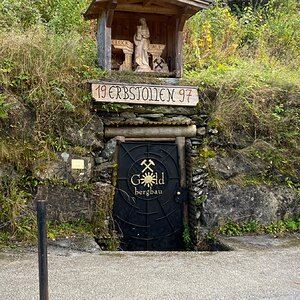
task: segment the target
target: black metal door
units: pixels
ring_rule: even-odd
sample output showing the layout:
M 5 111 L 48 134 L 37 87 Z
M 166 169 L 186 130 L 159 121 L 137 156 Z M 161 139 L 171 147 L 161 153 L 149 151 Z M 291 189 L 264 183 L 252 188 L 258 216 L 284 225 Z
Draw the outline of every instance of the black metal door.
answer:
M 114 218 L 117 228 L 122 234 L 121 249 L 126 250 L 174 250 L 182 248 L 182 205 L 178 199 L 177 194 L 180 188 L 180 178 L 178 162 L 178 151 L 176 143 L 139 143 L 127 142 L 125 143 L 120 143 L 119 149 L 118 166 L 118 176 L 116 193 L 114 207 Z

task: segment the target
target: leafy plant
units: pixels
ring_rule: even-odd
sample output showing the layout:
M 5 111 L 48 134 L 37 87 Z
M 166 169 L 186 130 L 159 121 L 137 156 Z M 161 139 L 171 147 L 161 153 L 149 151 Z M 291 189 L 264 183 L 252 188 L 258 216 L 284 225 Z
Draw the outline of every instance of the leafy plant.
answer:
M 7 102 L 6 104 L 5 97 L 4 95 L 0 93 L 0 120 L 3 119 L 7 118 L 8 117 L 8 113 L 11 107 Z
M 190 250 L 192 247 L 192 241 L 190 231 L 189 225 L 186 223 L 184 223 L 183 230 L 183 239 L 184 245 L 186 250 Z

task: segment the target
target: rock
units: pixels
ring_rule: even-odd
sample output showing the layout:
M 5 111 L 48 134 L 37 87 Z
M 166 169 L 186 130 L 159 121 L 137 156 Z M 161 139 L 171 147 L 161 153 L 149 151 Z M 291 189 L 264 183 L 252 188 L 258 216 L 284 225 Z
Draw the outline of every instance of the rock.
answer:
M 4 163 L 0 164 L 0 180 L 4 179 L 6 177 L 10 179 L 10 180 L 17 179 L 21 176 L 18 174 L 13 166 L 4 164 L 2 164 Z
M 115 153 L 117 146 L 117 140 L 115 139 L 111 139 L 106 143 L 104 148 L 101 153 L 101 157 L 109 161 L 112 161 L 113 155 Z
M 36 199 L 43 199 L 47 201 L 47 217 L 49 220 L 63 222 L 69 222 L 78 221 L 78 219 L 83 219 L 91 221 L 93 215 L 94 209 L 94 197 L 83 192 L 78 190 L 75 190 L 69 187 L 61 186 L 40 185 L 37 192 Z
M 130 119 L 126 120 L 126 123 L 130 124 L 131 123 L 138 124 L 142 124 L 149 121 L 149 120 L 143 117 L 137 117 L 133 119 Z
M 229 143 L 226 143 L 230 146 L 234 148 L 241 149 L 251 146 L 253 143 L 253 137 L 250 136 L 244 133 L 246 132 L 241 130 L 241 131 L 236 130 L 231 133 L 231 134 Z
M 96 182 L 95 185 L 95 193 L 96 205 L 98 202 L 99 206 L 101 203 L 105 203 L 108 205 L 113 205 L 113 201 L 112 195 L 114 191 L 114 187 L 110 184 L 100 182 Z
M 192 177 L 194 178 L 192 179 L 193 183 L 197 182 L 201 180 L 204 181 L 202 179 L 208 176 L 204 175 L 206 174 L 200 174 Z
M 101 114 L 101 118 L 116 118 L 120 117 L 120 114 L 116 112 L 108 111 L 110 112 L 106 111 L 101 111 L 100 116 Z M 127 110 L 124 111 L 127 112 Z
M 108 126 L 113 124 L 120 123 L 125 121 L 125 118 L 123 117 L 112 117 L 108 118 L 102 119 L 104 124 Z
M 199 158 L 199 155 L 198 150 L 195 150 L 193 149 L 190 154 L 192 158 Z
M 96 158 L 95 159 L 95 163 L 98 165 L 108 161 L 108 160 L 102 157 L 98 157 Z
M 197 134 L 198 136 L 202 136 L 206 135 L 206 127 L 200 127 L 198 128 L 197 129 Z
M 97 166 L 94 170 L 94 179 L 98 181 L 101 181 L 110 182 L 112 176 L 114 165 L 112 162 L 106 162 Z
M 205 169 L 203 165 L 202 167 L 196 168 L 197 169 L 193 170 L 193 173 L 192 171 L 193 175 L 197 175 L 202 174 L 205 172 L 206 172 L 206 167 Z M 203 178 L 208 176 L 208 174 L 204 175 L 203 174 Z
M 116 249 L 117 245 L 116 244 L 117 238 L 116 236 L 115 225 L 111 216 L 111 213 L 113 209 L 114 197 L 113 198 L 114 192 L 114 187 L 110 184 L 103 183 L 98 181 L 95 188 L 94 193 L 96 203 L 96 218 L 95 223 L 96 241 L 104 251 L 104 249 L 112 250 L 112 248 Z
M 201 187 L 199 187 L 195 185 L 194 184 L 191 188 L 192 191 L 197 192 L 201 190 Z
M 102 143 L 103 135 L 103 124 L 101 120 L 98 116 L 93 116 L 88 122 L 84 124 L 76 123 L 76 121 L 70 118 L 65 121 L 65 125 L 63 130 L 61 131 L 61 135 L 73 145 L 78 146 L 86 147 L 94 150 L 103 148 L 103 141 Z
M 99 246 L 96 242 L 94 238 L 94 237 L 87 235 L 75 235 L 77 236 L 73 236 L 66 238 L 60 238 L 56 240 L 49 240 L 48 242 L 49 246 L 63 248 L 67 250 L 78 251 L 82 252 L 95 253 L 101 251 L 100 247 Z
M 164 114 L 140 114 L 139 117 L 151 119 L 156 119 L 164 117 Z
M 57 154 L 57 160 L 46 160 L 40 159 L 35 161 L 35 164 L 33 168 L 33 176 L 41 180 L 50 180 L 55 181 L 59 180 L 69 182 L 67 183 L 73 184 L 83 182 L 88 182 L 92 179 L 93 173 L 94 160 L 92 156 L 88 157 L 82 157 L 65 152 L 61 154 Z M 72 160 L 82 160 L 83 162 L 84 169 L 76 169 L 72 168 Z
M 235 185 L 231 185 L 218 189 L 213 189 L 209 190 L 207 199 L 203 204 L 203 211 L 202 213 L 204 225 L 210 228 L 221 225 L 227 221 L 240 222 L 248 222 L 254 220 L 264 223 L 270 223 L 282 219 L 299 217 L 300 211 L 300 198 L 296 191 L 285 187 L 276 187 L 256 186 L 242 187 Z
M 35 121 L 36 117 L 34 112 L 27 106 L 23 102 L 19 101 L 16 97 L 9 97 L 5 100 L 9 107 L 7 118 L 3 119 L 0 119 L 0 134 L 2 131 L 2 135 L 17 138 L 24 139 L 33 138 L 35 131 Z
M 178 85 L 180 83 L 180 79 L 178 78 L 171 78 L 165 77 L 167 78 L 158 78 L 161 82 L 162 84 L 167 85 Z
M 214 89 L 208 88 L 205 90 L 204 91 L 201 96 L 206 102 L 212 101 L 216 99 L 218 95 L 218 91 Z
M 190 139 L 193 146 L 198 146 L 203 144 L 203 140 L 198 138 L 192 138 Z
M 164 114 L 185 115 L 192 115 L 197 113 L 196 108 L 192 107 L 171 106 L 147 105 L 136 105 L 132 106 L 124 104 L 122 104 L 122 105 L 118 110 L 120 113 L 125 112 L 132 112 L 136 114 Z M 105 112 L 101 112 L 101 116 L 102 115 L 108 114 Z M 97 106 L 97 102 L 96 104 L 96 108 Z
M 186 123 L 184 122 L 188 123 L 191 123 L 192 121 L 190 118 L 182 115 L 174 117 L 173 118 L 172 116 L 171 121 L 181 123 Z
M 121 114 L 120 112 L 120 117 L 127 119 L 129 119 L 136 118 L 136 114 L 131 112 L 122 112 Z
M 210 128 L 208 131 L 209 133 L 214 134 L 218 134 L 219 131 L 218 130 L 214 128 Z
M 111 169 L 113 169 L 114 165 L 112 162 L 105 162 L 97 166 L 94 170 L 96 172 L 100 172 L 104 170 Z
M 222 179 L 228 179 L 238 175 L 244 174 L 253 175 L 259 174 L 264 167 L 261 163 L 257 163 L 252 159 L 250 162 L 246 157 L 242 155 L 235 151 L 235 155 L 230 157 L 225 157 L 217 156 L 213 158 L 208 158 L 208 164 L 211 170 L 218 176 Z
M 191 192 L 191 196 L 195 199 L 198 199 L 196 198 L 202 197 L 202 196 L 204 192 L 202 189 L 197 192 Z
M 191 115 L 189 116 L 193 121 L 202 123 L 203 119 L 198 115 Z
M 292 245 L 298 245 L 300 240 L 300 235 L 295 233 L 291 236 L 286 236 L 280 237 L 272 235 L 254 235 L 244 236 L 246 235 L 240 236 L 222 236 L 218 235 L 216 238 L 222 243 L 228 246 L 234 250 L 259 250 L 279 248 L 286 248 Z

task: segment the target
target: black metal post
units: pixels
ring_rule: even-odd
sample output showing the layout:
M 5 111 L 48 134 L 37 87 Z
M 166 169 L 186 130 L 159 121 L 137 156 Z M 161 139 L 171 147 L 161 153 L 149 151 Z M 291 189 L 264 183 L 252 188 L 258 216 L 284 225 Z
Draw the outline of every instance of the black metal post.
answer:
M 48 273 L 47 250 L 47 239 L 46 216 L 46 205 L 45 200 L 37 200 L 37 211 L 38 233 L 38 250 L 39 272 L 39 282 L 40 300 L 49 300 L 48 287 Z

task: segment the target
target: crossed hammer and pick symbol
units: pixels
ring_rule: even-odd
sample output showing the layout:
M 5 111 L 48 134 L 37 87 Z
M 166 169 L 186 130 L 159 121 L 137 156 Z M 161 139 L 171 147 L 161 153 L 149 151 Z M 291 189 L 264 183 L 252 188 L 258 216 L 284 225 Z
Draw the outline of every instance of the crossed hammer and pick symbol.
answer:
M 149 160 L 145 159 L 141 162 L 141 166 L 145 166 L 145 167 L 142 171 L 142 173 L 147 172 L 145 171 L 150 170 L 150 172 L 153 172 L 153 168 L 152 170 L 151 166 L 155 166 L 155 163 L 152 161 L 154 160 L 148 159 Z

